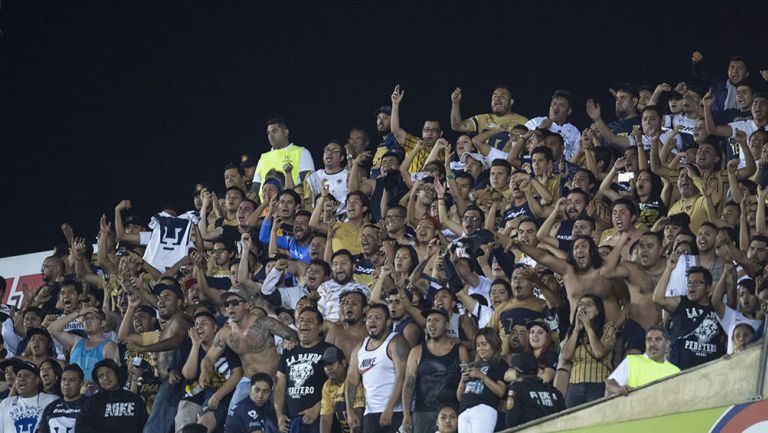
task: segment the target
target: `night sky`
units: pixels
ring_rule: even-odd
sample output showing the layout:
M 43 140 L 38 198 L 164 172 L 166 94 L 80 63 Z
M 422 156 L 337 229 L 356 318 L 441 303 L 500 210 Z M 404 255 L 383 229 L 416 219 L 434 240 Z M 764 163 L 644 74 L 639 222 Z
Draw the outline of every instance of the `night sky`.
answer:
M 4 0 L 0 12 L 0 83 L 1 188 L 0 257 L 43 250 L 63 240 L 58 227 L 66 220 L 92 241 L 102 212 L 111 217 L 117 201 L 128 197 L 145 217 L 167 204 L 182 212 L 191 208 L 193 184 L 206 181 L 223 190 L 223 167 L 244 152 L 259 153 L 267 149 L 264 120 L 280 115 L 288 121 L 293 141 L 318 153 L 330 137 L 346 138 L 350 127 L 362 124 L 375 139 L 374 109 L 388 103 L 392 88 L 398 82 L 406 92 L 402 113 L 405 129 L 417 132 L 425 116 L 437 116 L 448 129 L 451 91 L 458 85 L 463 89 L 462 115 L 467 116 L 489 110 L 490 93 L 497 82 L 512 86 L 518 112 L 528 116 L 546 115 L 550 96 L 557 87 L 571 90 L 576 97 L 572 121 L 580 128 L 585 127 L 584 100 L 593 96 L 610 105 L 609 86 L 617 82 L 673 83 L 689 78 L 691 51 L 703 51 L 711 73 L 723 76 L 730 55 L 744 54 L 754 66 L 767 67 L 768 2 L 498 2 L 479 7 L 475 3 L 375 2 L 272 2 L 212 0 Z

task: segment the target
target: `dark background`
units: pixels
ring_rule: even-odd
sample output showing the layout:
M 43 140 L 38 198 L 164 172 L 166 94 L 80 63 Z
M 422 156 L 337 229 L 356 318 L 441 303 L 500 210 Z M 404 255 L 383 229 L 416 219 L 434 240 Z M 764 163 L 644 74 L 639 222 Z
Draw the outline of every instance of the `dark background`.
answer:
M 754 68 L 766 68 L 767 2 L 502 2 L 498 3 L 354 2 L 261 2 L 241 0 L 4 0 L 0 12 L 0 156 L 1 166 L 0 256 L 43 250 L 62 240 L 58 226 L 66 220 L 93 241 L 102 212 L 112 219 L 113 208 L 120 199 L 130 198 L 143 216 L 169 204 L 181 212 L 190 209 L 193 184 L 202 180 L 223 189 L 223 166 L 246 152 L 259 153 L 267 149 L 264 120 L 276 116 L 287 118 L 294 143 L 309 147 L 316 156 L 329 137 L 346 138 L 351 125 L 364 125 L 376 143 L 373 110 L 388 102 L 392 87 L 399 82 L 406 92 L 402 110 L 406 129 L 417 132 L 425 116 L 439 116 L 447 130 L 451 91 L 458 85 L 464 90 L 463 117 L 489 110 L 490 93 L 496 83 L 510 83 L 516 97 L 516 110 L 527 116 L 546 115 L 550 95 L 557 88 L 570 89 L 577 96 L 572 119 L 579 128 L 587 125 L 582 103 L 590 96 L 611 104 L 607 88 L 615 82 L 674 83 L 689 78 L 691 51 L 702 50 L 709 70 L 723 77 L 730 55 L 746 55 Z

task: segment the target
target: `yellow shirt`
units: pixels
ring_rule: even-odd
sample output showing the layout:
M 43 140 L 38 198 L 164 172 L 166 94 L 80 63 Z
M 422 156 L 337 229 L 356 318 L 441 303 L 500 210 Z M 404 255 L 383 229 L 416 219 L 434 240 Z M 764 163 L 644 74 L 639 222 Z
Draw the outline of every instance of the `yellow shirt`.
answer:
M 612 323 L 606 323 L 603 328 L 603 333 L 600 340 L 607 354 L 601 359 L 594 358 L 588 350 L 589 344 L 588 337 L 586 335 L 581 336 L 574 353 L 572 360 L 572 365 L 570 383 L 574 384 L 581 383 L 603 383 L 608 377 L 612 370 L 612 351 L 616 338 L 615 332 L 616 330 Z
M 689 215 L 690 219 L 690 228 L 693 233 L 696 233 L 700 227 L 707 219 L 705 197 L 699 194 L 698 196 L 686 199 L 682 198 L 673 204 L 668 210 L 667 215 L 672 215 L 678 213 L 685 213 Z
M 427 148 L 422 148 L 416 155 L 412 161 L 408 169 L 409 172 L 412 173 L 418 172 L 422 170 L 425 162 L 431 151 L 431 149 Z M 400 143 L 406 153 L 406 154 L 412 151 L 415 147 L 420 139 L 417 137 L 407 133 L 404 143 Z
M 524 125 L 528 120 L 526 117 L 516 113 L 508 113 L 502 116 L 500 116 L 490 113 L 485 113 L 476 115 L 470 118 L 474 125 L 476 135 L 489 129 L 500 128 L 506 129 L 518 125 Z
M 296 185 L 300 184 L 299 179 L 299 173 L 307 171 L 314 171 L 314 165 L 311 155 L 308 150 L 300 146 L 297 146 L 291 143 L 287 146 L 279 149 L 273 149 L 262 154 L 257 164 L 256 171 L 253 181 L 262 184 L 268 173 L 272 170 L 283 173 L 283 164 L 290 163 L 293 167 L 293 180 Z M 259 191 L 260 197 L 263 198 L 261 191 Z
M 679 368 L 670 362 L 666 360 L 662 363 L 657 362 L 642 354 L 640 355 L 628 355 L 627 358 L 629 369 L 629 376 L 628 385 L 634 388 L 680 372 Z
M 345 388 L 344 382 L 340 385 L 335 384 L 332 380 L 328 379 L 323 386 L 322 391 L 320 411 L 320 415 L 330 415 L 335 414 L 341 428 L 344 433 L 349 433 L 350 430 L 347 421 L 347 411 L 344 392 Z M 364 409 L 365 403 L 363 387 L 359 386 L 356 393 L 354 404 L 354 409 Z
M 340 222 L 339 226 L 332 239 L 332 248 L 333 252 L 343 249 L 347 249 L 354 255 L 359 254 L 362 252 L 360 239 L 362 234 L 362 224 L 359 228 L 349 222 Z

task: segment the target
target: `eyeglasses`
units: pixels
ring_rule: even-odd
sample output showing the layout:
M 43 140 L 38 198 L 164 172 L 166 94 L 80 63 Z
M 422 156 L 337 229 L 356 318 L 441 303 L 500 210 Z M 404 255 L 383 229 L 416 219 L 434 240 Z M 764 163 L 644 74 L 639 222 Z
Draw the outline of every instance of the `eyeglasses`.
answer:
M 704 281 L 690 281 L 690 279 L 687 283 L 688 286 L 695 287 L 701 287 L 706 285 L 706 282 Z
M 478 222 L 482 220 L 482 218 L 478 216 L 465 216 L 461 219 L 466 222 Z
M 223 248 L 213 248 L 215 249 L 211 249 L 211 253 L 216 254 L 226 252 L 227 250 Z
M 225 308 L 232 306 L 235 307 L 240 305 L 240 304 L 246 302 L 244 301 L 239 299 L 235 299 L 233 300 L 229 300 L 225 301 L 222 303 Z
M 330 148 L 326 148 L 325 150 L 324 148 L 324 153 L 329 153 L 340 154 L 341 152 L 341 150 L 339 149 Z

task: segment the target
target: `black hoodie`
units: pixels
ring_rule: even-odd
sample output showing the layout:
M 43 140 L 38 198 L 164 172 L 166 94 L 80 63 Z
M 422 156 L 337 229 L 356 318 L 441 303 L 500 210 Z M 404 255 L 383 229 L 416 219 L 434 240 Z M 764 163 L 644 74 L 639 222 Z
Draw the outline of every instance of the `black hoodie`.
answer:
M 144 401 L 136 394 L 126 390 L 121 389 L 113 391 L 101 390 L 83 403 L 82 412 L 77 416 L 75 431 L 79 433 L 141 433 L 148 417 Z

